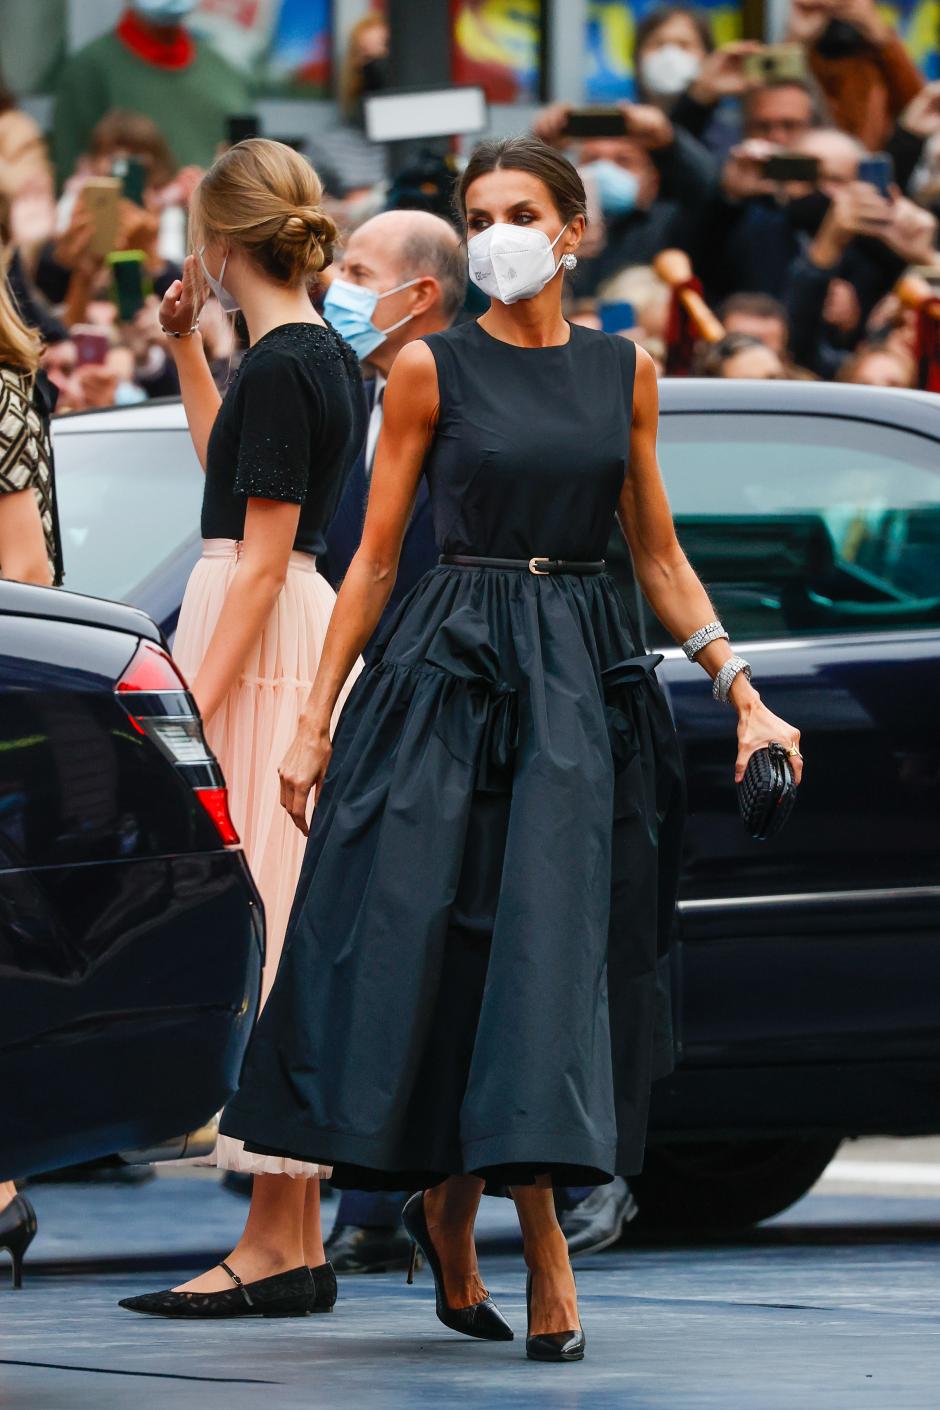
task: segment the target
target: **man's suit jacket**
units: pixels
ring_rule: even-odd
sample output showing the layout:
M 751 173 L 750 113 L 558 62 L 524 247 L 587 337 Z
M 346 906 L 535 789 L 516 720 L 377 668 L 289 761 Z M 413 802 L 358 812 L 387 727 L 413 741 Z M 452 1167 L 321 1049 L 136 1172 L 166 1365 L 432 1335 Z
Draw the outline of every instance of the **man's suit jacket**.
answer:
M 366 464 L 365 443 L 347 478 L 340 501 L 326 534 L 327 546 L 326 553 L 318 556 L 317 567 L 337 592 L 360 543 L 370 482 Z M 422 576 L 437 563 L 439 551 L 434 536 L 430 500 L 426 479 L 421 477 L 411 518 L 404 538 L 396 581 L 390 598 L 374 634 L 363 654 L 368 659 L 376 641 L 381 639 L 383 630 L 403 599 Z M 367 397 L 371 413 L 375 391 L 374 381 L 366 384 Z

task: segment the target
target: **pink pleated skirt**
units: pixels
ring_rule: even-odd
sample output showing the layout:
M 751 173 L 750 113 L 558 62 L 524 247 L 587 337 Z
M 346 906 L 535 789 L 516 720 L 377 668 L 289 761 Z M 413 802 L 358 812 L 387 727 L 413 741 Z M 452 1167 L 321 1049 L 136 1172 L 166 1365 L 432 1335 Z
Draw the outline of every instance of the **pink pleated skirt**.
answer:
M 266 959 L 262 982 L 262 1005 L 274 982 L 306 842 L 281 805 L 278 769 L 296 733 L 298 720 L 314 678 L 335 599 L 333 589 L 316 570 L 316 561 L 310 554 L 292 552 L 286 578 L 271 614 L 237 682 L 206 727 L 207 740 L 222 768 L 228 788 L 230 810 L 266 911 Z M 193 682 L 204 657 L 239 560 L 241 543 L 230 539 L 206 539 L 202 557 L 193 570 L 183 597 L 173 656 L 188 681 Z M 303 1177 L 328 1175 L 328 1169 L 307 1163 L 246 1153 L 241 1142 L 220 1135 L 214 1161 L 223 1168 L 258 1173 L 280 1173 Z M 357 662 L 340 696 L 332 722 L 334 730 L 343 703 L 362 665 Z

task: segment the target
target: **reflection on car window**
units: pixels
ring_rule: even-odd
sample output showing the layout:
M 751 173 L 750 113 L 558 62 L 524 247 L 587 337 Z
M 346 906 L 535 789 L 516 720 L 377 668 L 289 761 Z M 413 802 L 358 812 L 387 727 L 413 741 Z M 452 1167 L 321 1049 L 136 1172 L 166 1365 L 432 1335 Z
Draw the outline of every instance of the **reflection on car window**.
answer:
M 128 600 L 142 581 L 198 530 L 204 479 L 186 430 L 160 431 L 73 431 L 56 436 L 56 481 L 67 588 L 94 596 Z
M 680 541 L 707 588 L 734 640 L 853 631 L 892 630 L 940 623 L 940 461 L 934 441 L 872 424 L 827 417 L 671 414 L 663 418 L 658 448 Z M 657 644 L 667 639 L 657 623 L 648 634 Z

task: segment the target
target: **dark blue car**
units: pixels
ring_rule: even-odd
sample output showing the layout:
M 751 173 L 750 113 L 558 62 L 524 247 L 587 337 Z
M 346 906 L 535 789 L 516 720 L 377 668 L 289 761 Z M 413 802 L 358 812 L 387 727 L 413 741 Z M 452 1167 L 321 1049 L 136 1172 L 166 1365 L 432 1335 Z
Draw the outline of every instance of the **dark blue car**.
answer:
M 940 478 L 940 399 L 921 394 L 816 384 L 676 380 L 662 383 L 661 459 L 680 537 L 768 702 L 802 728 L 808 767 L 797 810 L 786 830 L 769 844 L 752 843 L 740 823 L 733 786 L 734 716 L 712 701 L 706 682 L 644 609 L 649 646 L 666 651 L 660 673 L 674 709 L 688 777 L 690 814 L 671 978 L 679 1062 L 654 1095 L 650 1150 L 638 1193 L 646 1223 L 702 1227 L 750 1223 L 784 1207 L 811 1186 L 843 1139 L 854 1135 L 940 1133 Z M 185 578 L 200 549 L 196 532 L 202 482 L 179 404 L 156 405 L 62 419 L 56 427 L 60 496 L 69 587 L 143 606 L 172 638 Z M 607 555 L 616 575 L 627 561 L 617 532 Z

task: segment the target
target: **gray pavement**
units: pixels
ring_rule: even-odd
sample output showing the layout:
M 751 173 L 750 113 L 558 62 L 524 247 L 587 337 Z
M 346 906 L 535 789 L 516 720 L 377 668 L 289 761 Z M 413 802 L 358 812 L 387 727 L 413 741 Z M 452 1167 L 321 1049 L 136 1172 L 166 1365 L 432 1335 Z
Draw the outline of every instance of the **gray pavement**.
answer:
M 603 1410 L 857 1410 L 938 1410 L 940 1396 L 940 1142 L 849 1144 L 814 1191 L 784 1215 L 743 1238 L 684 1247 L 638 1246 L 587 1258 L 577 1267 L 589 1359 L 577 1366 L 541 1367 L 524 1360 L 524 1273 L 509 1203 L 486 1200 L 480 1224 L 481 1259 L 490 1289 L 518 1331 L 516 1343 L 492 1346 L 455 1337 L 435 1321 L 430 1275 L 408 1289 L 401 1275 L 343 1279 L 337 1311 L 331 1317 L 183 1325 L 133 1316 L 116 1308 L 118 1296 L 172 1284 L 230 1247 L 246 1208 L 207 1172 L 166 1172 L 143 1188 L 38 1186 L 31 1192 L 42 1222 L 20 1294 L 10 1291 L 0 1266 L 0 1407 L 4 1410 L 113 1410 L 147 1410 L 323 1407 L 327 1410 L 414 1410 L 471 1404 L 491 1410 Z

